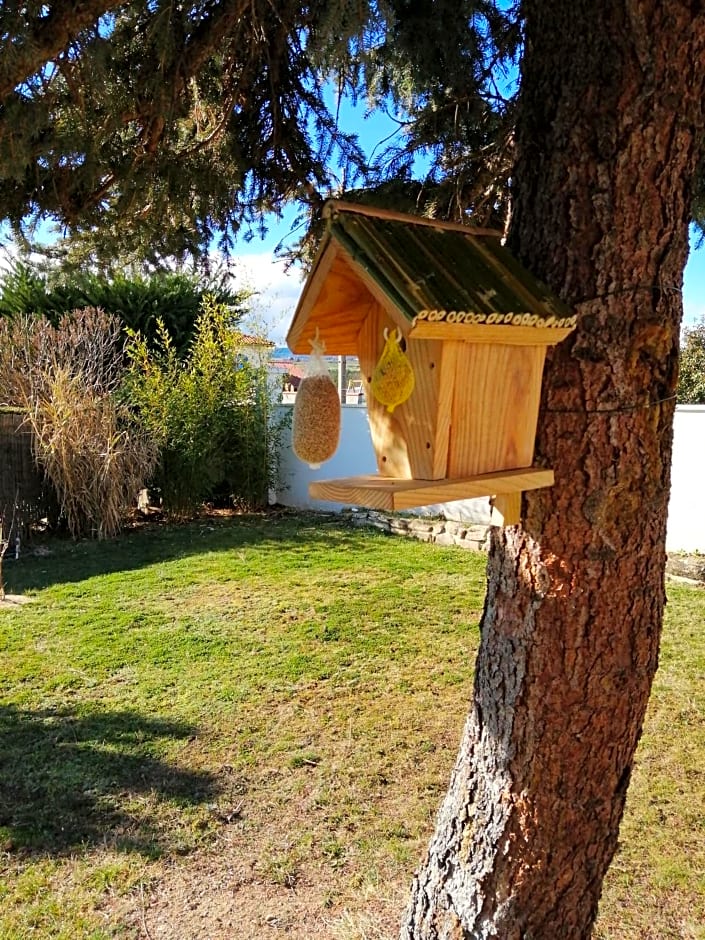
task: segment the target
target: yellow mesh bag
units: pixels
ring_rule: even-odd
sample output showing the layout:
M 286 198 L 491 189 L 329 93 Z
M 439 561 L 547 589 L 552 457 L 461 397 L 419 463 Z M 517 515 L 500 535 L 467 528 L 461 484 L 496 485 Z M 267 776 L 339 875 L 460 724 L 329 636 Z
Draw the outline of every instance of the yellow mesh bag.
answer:
M 401 334 L 398 329 L 391 332 L 385 328 L 384 335 L 386 342 L 380 358 L 374 370 L 370 385 L 370 389 L 376 400 L 387 407 L 388 412 L 392 413 L 396 407 L 406 401 L 412 394 L 415 383 L 415 378 L 412 366 L 408 358 L 401 348 Z

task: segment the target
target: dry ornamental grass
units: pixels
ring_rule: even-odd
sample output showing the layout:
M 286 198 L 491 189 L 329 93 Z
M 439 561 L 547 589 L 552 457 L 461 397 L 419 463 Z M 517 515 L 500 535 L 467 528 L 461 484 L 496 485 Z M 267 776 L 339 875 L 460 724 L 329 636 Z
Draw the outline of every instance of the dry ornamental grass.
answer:
M 112 537 L 120 528 L 122 519 L 153 470 L 157 457 L 157 446 L 136 424 L 129 408 L 116 394 L 125 373 L 120 321 L 100 310 L 87 308 L 63 317 L 57 327 L 40 317 L 0 323 L 0 403 L 18 407 L 32 431 L 34 455 L 54 488 L 62 516 L 73 536 Z
M 81 376 L 71 376 L 62 368 L 45 375 L 42 383 L 47 395 L 34 401 L 29 417 L 34 434 L 34 445 L 38 460 L 53 483 L 62 513 L 73 536 L 95 535 L 100 538 L 113 536 L 118 532 L 126 512 L 155 465 L 158 450 L 144 432 L 129 422 L 129 413 L 114 397 L 88 386 Z

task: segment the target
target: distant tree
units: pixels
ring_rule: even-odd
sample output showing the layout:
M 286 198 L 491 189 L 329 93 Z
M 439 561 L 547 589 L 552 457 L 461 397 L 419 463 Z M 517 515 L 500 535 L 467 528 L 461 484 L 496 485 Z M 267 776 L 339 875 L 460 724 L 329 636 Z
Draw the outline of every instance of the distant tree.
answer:
M 703 317 L 696 326 L 683 329 L 683 343 L 681 348 L 678 387 L 678 399 L 679 403 L 700 404 L 705 404 L 705 317 Z

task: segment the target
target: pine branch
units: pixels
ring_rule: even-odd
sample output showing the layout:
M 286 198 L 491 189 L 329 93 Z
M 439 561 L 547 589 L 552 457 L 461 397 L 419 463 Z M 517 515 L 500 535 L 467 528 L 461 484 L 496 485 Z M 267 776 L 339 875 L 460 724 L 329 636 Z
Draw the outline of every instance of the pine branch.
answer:
M 4 52 L 0 60 L 0 100 L 11 94 L 16 87 L 29 79 L 59 55 L 80 32 L 94 24 L 105 13 L 121 5 L 125 0 L 82 0 L 78 2 L 71 0 L 53 0 L 46 15 L 33 17 L 27 26 L 25 35 L 20 39 L 15 39 L 10 53 Z M 14 15 L 19 16 L 26 15 L 26 4 L 19 4 L 15 1 L 3 4 L 1 24 Z

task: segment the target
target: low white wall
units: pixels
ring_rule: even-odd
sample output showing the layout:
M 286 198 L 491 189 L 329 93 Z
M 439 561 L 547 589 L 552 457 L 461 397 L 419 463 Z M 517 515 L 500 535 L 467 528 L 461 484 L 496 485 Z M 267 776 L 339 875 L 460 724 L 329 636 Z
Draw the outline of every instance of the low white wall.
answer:
M 674 449 L 672 469 L 672 488 L 669 510 L 667 537 L 667 551 L 705 552 L 705 406 L 685 406 L 677 406 L 674 427 Z M 276 494 L 276 501 L 290 507 L 337 511 L 343 508 L 340 504 L 309 499 L 307 486 L 312 480 L 351 476 L 376 472 L 376 466 L 365 406 L 342 406 L 341 444 L 335 455 L 318 470 L 312 470 L 293 455 L 290 432 L 285 435 L 282 444 L 281 464 L 283 488 Z M 447 519 L 486 525 L 489 521 L 488 499 L 475 499 L 425 507 L 418 512 L 436 515 L 442 513 Z
M 277 493 L 277 502 L 295 508 L 337 511 L 344 508 L 339 504 L 310 499 L 307 486 L 314 480 L 351 476 L 376 472 L 376 465 L 365 406 L 344 406 L 342 412 L 340 444 L 334 456 L 317 470 L 313 470 L 294 455 L 291 444 L 291 430 L 286 431 L 282 443 L 280 475 L 283 488 Z M 282 405 L 282 409 L 293 409 L 292 405 Z
M 667 530 L 667 551 L 705 552 L 705 405 L 678 405 L 675 412 L 671 492 Z

